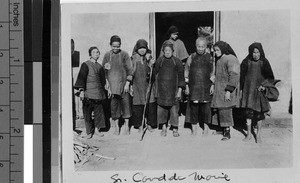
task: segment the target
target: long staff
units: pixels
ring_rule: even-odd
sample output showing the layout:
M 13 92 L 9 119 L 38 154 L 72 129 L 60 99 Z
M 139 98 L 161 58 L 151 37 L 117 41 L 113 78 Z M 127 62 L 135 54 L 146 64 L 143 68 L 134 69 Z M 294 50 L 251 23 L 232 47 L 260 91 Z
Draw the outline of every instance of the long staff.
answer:
M 142 141 L 148 128 L 147 127 L 147 123 L 145 119 L 146 112 L 147 106 L 149 102 L 152 88 L 152 78 L 153 68 L 153 64 L 150 68 L 150 74 L 148 87 L 146 93 L 146 102 L 144 106 L 143 113 L 142 123 L 143 131 L 140 141 Z

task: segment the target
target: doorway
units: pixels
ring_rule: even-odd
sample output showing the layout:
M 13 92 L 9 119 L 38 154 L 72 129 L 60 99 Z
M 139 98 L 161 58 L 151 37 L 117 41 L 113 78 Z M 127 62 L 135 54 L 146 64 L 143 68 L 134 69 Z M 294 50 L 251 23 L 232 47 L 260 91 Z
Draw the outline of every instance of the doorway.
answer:
M 214 11 L 207 12 L 163 12 L 155 13 L 154 17 L 155 19 L 155 44 L 156 58 L 158 58 L 162 44 L 166 40 L 170 37 L 167 37 L 167 32 L 170 26 L 174 25 L 178 28 L 179 32 L 179 37 L 184 43 L 189 55 L 195 51 L 195 41 L 198 36 L 198 28 L 201 27 L 209 26 L 214 29 Z

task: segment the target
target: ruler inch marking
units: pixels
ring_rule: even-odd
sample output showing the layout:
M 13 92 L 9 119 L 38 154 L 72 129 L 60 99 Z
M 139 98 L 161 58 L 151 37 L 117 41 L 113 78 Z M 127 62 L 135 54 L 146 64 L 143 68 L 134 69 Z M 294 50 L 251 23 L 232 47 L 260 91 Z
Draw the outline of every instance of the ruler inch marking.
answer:
M 11 163 L 13 162 L 10 162 L 9 167 L 9 179 L 11 182 Z M 11 148 L 12 146 L 11 141 L 12 143 L 11 138 L 9 138 L 10 147 L 9 148 L 9 154 L 11 154 Z M 10 6 L 8 6 L 9 12 L 9 20 L 11 19 L 10 16 L 11 15 Z M 9 73 L 11 77 L 11 70 L 9 66 Z M 9 44 L 8 46 L 10 50 L 11 45 L 9 40 Z M 11 57 L 11 52 L 9 49 L 9 57 Z M 11 83 L 11 79 L 9 76 L 9 83 Z M 11 100 L 11 96 L 9 93 L 9 100 Z M 11 118 L 11 114 L 9 112 L 9 119 Z M 11 6 L 11 1 L 9 0 L 8 1 Z M 11 129 L 11 121 L 9 124 L 9 125 Z M 10 24 L 12 23 L 9 23 L 9 31 L 10 29 Z M 9 36 L 10 39 L 10 32 L 8 32 Z M 11 136 L 11 132 L 10 130 L 10 134 Z M 10 159 L 11 161 L 11 156 Z M 10 107 L 11 109 L 11 106 Z
M 1 117 L 0 119 L 1 123 L 0 128 L 3 133 L 0 133 L 1 146 L 0 150 L 0 182 L 10 183 L 15 182 L 24 182 L 23 172 L 24 138 L 24 49 L 23 39 L 24 27 L 24 1 L 20 0 L 2 0 L 0 4 L 3 10 L 0 23 L 1 31 L 0 30 L 1 43 L 5 43 L 1 45 L 0 54 L 0 62 L 1 72 L 0 83 L 2 87 L 0 92 L 0 96 L 5 99 L 0 100 L 0 111 Z M 6 148 L 2 148 L 2 144 L 7 146 Z M 1 166 L 5 167 L 1 170 Z M 6 175 L 3 178 L 1 175 Z

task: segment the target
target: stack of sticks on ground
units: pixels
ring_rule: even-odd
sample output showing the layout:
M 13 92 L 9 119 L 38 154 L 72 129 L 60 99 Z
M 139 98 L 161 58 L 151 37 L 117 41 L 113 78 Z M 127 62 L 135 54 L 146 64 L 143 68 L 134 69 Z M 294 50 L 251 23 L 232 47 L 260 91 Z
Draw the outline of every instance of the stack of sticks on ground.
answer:
M 75 134 L 74 135 L 73 149 L 74 151 L 74 163 L 83 165 L 96 157 L 98 161 L 101 159 L 115 160 L 115 158 L 103 156 L 104 155 L 96 154 L 96 153 L 100 148 L 96 146 L 91 146 L 87 144 L 81 140 L 79 135 Z

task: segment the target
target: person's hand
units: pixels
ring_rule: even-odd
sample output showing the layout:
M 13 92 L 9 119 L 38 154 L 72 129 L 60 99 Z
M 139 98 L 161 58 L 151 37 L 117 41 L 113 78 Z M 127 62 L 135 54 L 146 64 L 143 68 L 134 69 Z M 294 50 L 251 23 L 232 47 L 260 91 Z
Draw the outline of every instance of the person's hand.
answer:
M 179 88 L 177 93 L 176 98 L 178 101 L 181 100 L 182 92 L 182 88 Z
M 130 83 L 127 81 L 124 87 L 124 92 L 128 93 L 129 91 L 129 87 Z
M 225 102 L 230 102 L 231 101 L 230 96 L 230 92 L 228 91 L 226 91 L 225 96 Z
M 210 94 L 211 96 L 214 92 L 214 85 L 211 85 L 210 90 Z
M 261 86 L 259 86 L 258 91 L 262 91 L 260 92 L 265 91 L 265 87 Z
M 129 92 L 132 97 L 133 97 L 133 88 L 131 84 L 129 91 L 130 90 Z
M 84 98 L 84 91 L 80 91 L 80 95 L 79 95 L 81 102 Z
M 148 60 L 151 58 L 151 54 L 150 53 L 146 53 L 145 57 L 147 61 Z
M 112 95 L 112 93 L 109 87 L 107 90 L 108 94 L 108 98 L 110 98 Z
M 148 67 L 152 67 L 155 62 L 155 59 L 153 58 L 151 59 L 150 60 L 148 65 L 150 66 Z
M 108 90 L 109 90 L 110 86 L 108 80 L 106 79 L 105 89 Z
M 188 95 L 190 94 L 190 91 L 188 85 L 186 85 L 185 94 Z

